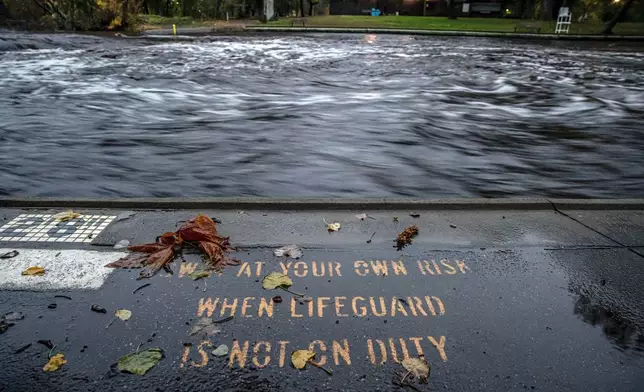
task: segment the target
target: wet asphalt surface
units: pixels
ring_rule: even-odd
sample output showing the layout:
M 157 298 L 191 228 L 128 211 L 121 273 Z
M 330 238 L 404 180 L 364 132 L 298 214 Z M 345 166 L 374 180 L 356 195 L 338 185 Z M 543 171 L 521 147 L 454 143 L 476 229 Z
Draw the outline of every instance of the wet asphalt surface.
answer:
M 316 391 L 323 390 L 384 391 L 400 389 L 391 382 L 401 367 L 392 357 L 389 337 L 399 357 L 404 357 L 399 339 L 403 338 L 410 356 L 416 356 L 415 337 L 433 369 L 428 386 L 419 385 L 420 390 L 489 391 L 640 391 L 644 382 L 644 296 L 641 245 L 620 237 L 630 248 L 621 247 L 584 226 L 567 226 L 568 219 L 558 214 L 542 215 L 548 225 L 532 228 L 529 214 L 524 216 L 526 234 L 541 240 L 503 246 L 489 239 L 468 244 L 456 241 L 441 247 L 436 232 L 447 232 L 457 239 L 461 231 L 489 221 L 487 231 L 511 238 L 512 221 L 523 213 L 501 212 L 495 217 L 472 213 L 468 224 L 460 220 L 456 228 L 441 228 L 440 217 L 427 213 L 417 220 L 400 215 L 401 225 L 416 221 L 426 234 L 400 253 L 385 239 L 391 230 L 381 219 L 386 234 L 370 243 L 353 240 L 358 222 L 343 222 L 347 231 L 329 234 L 319 229 L 320 245 L 307 245 L 300 261 L 274 257 L 271 247 L 242 240 L 236 256 L 252 267 L 230 267 L 220 276 L 212 276 L 205 285 L 184 275 L 188 266 L 200 267 L 200 255 L 188 252 L 173 264 L 174 275 L 162 272 L 150 280 L 136 281 L 137 271 L 115 271 L 99 291 L 45 292 L 0 291 L 0 311 L 23 311 L 26 317 L 0 336 L 3 341 L 0 350 L 0 391 L 104 391 L 129 390 Z M 188 336 L 189 329 L 197 322 L 200 299 L 239 299 L 234 318 L 221 324 L 221 332 L 209 337 Z M 144 377 L 116 373 L 109 368 L 119 357 L 135 350 L 140 343 L 142 348 L 161 347 L 166 357 Z M 147 218 L 112 226 L 87 249 L 109 249 L 110 238 L 152 238 L 164 216 L 157 213 L 157 221 L 140 212 Z M 289 270 L 294 282 L 292 289 L 306 294 L 314 301 L 290 304 L 291 294 L 263 290 L 260 281 L 264 273 L 283 270 L 280 263 L 302 262 L 296 270 Z M 299 371 L 289 366 L 290 352 L 318 340 L 324 342 L 327 364 L 334 372 L 332 377 L 313 367 Z M 208 353 L 221 343 L 233 348 L 234 342 L 250 344 L 244 368 Z M 41 372 L 49 350 L 35 342 L 40 339 L 53 341 L 70 362 L 55 374 Z M 434 299 L 434 316 L 425 304 L 426 315 L 413 316 L 409 304 L 416 297 L 439 297 L 445 314 Z M 371 268 L 371 260 L 401 260 L 407 273 L 395 272 L 390 265 L 385 276 Z M 284 302 L 274 304 L 273 317 L 258 317 L 257 300 L 282 295 Z M 437 260 L 442 274 L 421 274 L 416 260 Z M 235 233 L 235 212 L 223 213 L 220 229 L 223 234 Z M 134 314 L 128 322 L 117 321 L 106 329 L 114 309 L 127 308 Z M 331 262 L 343 274 L 313 276 L 313 262 L 318 267 Z M 406 313 L 390 314 L 392 297 L 407 299 Z M 333 340 L 343 345 L 346 338 L 349 348 L 348 361 L 338 352 L 335 364 Z M 635 233 L 641 232 L 641 220 L 637 216 L 621 221 Z M 431 335 L 437 342 L 444 335 L 444 355 L 428 340 Z M 598 212 L 569 212 L 590 222 Z M 388 359 L 381 365 L 377 339 L 382 341 Z M 107 315 L 89 311 L 93 303 L 107 308 Z M 230 314 L 215 307 L 212 317 L 219 320 Z M 325 244 L 324 237 L 345 238 L 344 243 Z M 250 297 L 247 316 L 241 314 L 242 299 Z M 375 348 L 376 364 L 372 364 L 368 344 L 370 338 Z M 285 342 L 285 363 L 280 367 L 280 341 Z M 380 317 L 379 297 L 384 297 L 387 314 Z M 353 311 L 351 298 L 365 297 Z M 570 236 L 558 242 L 552 240 L 563 232 Z M 250 211 L 251 222 L 264 214 Z M 131 293 L 144 283 L 151 284 L 135 294 Z M 253 364 L 253 349 L 259 341 L 258 353 Z M 261 273 L 256 272 L 257 261 L 264 262 Z M 371 296 L 377 303 L 374 311 L 368 303 Z M 18 354 L 14 352 L 29 343 L 33 345 Z M 318 300 L 325 304 L 320 318 Z M 291 222 L 304 220 L 295 213 Z M 466 266 L 461 270 L 456 263 L 460 259 Z M 339 314 L 336 309 L 336 301 L 343 305 Z M 67 294 L 72 300 L 53 297 Z M 272 345 L 268 355 L 264 341 Z M 369 269 L 358 263 L 364 259 Z M 199 350 L 207 354 L 207 364 Z M 57 309 L 47 309 L 54 302 Z
M 523 196 L 624 198 L 644 196 L 643 182 L 644 57 L 642 43 L 529 42 L 497 39 L 345 34 L 208 36 L 192 41 L 166 42 L 71 35 L 0 34 L 0 195 L 23 196 L 154 197 L 187 196 L 346 196 L 479 197 Z

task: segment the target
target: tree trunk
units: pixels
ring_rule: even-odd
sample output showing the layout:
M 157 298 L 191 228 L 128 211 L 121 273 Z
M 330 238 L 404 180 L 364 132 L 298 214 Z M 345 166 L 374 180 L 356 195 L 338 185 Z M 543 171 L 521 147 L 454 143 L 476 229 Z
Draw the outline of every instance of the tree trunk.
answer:
M 299 0 L 300 10 L 300 15 L 301 17 L 305 16 L 304 11 L 304 0 Z
M 309 7 L 308 16 L 313 16 L 313 9 L 314 5 L 312 1 L 310 0 L 309 1 Z
M 221 15 L 221 9 L 220 11 L 221 6 L 221 2 L 222 1 L 218 0 L 215 3 L 215 12 L 214 17 L 217 19 L 219 19 Z
M 634 0 L 627 0 L 623 5 L 619 11 L 610 21 L 605 24 L 602 34 L 608 35 L 613 33 L 613 29 L 619 20 L 623 18 L 627 13 Z
M 128 24 L 128 0 L 123 0 L 122 4 L 121 25 L 122 28 L 126 28 Z
M 4 0 L 0 0 L 0 18 L 2 18 L 6 16 L 8 19 L 9 15 L 9 11 L 7 7 L 5 5 L 3 1 Z
M 168 17 L 170 16 L 169 12 L 170 6 L 170 1 L 172 0 L 166 0 L 165 9 L 165 14 L 164 16 Z
M 455 6 L 455 1 L 453 0 L 449 0 L 447 1 L 448 11 L 448 19 L 453 19 L 453 20 L 457 19 L 456 11 Z
M 544 20 L 552 20 L 553 18 L 553 1 L 551 0 L 542 0 L 541 3 L 541 19 Z

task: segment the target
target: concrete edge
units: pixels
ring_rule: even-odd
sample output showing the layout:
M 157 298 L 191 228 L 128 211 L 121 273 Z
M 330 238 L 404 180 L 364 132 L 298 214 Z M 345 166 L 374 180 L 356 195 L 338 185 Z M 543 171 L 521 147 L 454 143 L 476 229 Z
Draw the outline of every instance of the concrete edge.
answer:
M 553 40 L 573 40 L 578 41 L 582 40 L 597 41 L 644 41 L 644 36 L 604 35 L 567 35 L 545 34 L 521 33 L 497 32 L 454 31 L 452 30 L 426 30 L 404 29 L 370 28 L 347 28 L 303 27 L 276 27 L 254 26 L 246 26 L 244 30 L 250 32 L 279 32 L 286 33 L 290 32 L 311 33 L 358 33 L 399 34 L 414 35 L 437 36 L 481 37 L 530 39 Z M 187 34 L 184 30 L 183 34 Z
M 474 198 L 434 199 L 388 198 L 342 199 L 332 198 L 275 198 L 253 197 L 204 197 L 202 198 L 116 198 L 112 199 L 78 198 L 0 198 L 0 208 L 81 208 L 104 209 L 194 209 L 253 210 L 359 210 L 367 209 L 376 210 L 406 209 L 411 210 L 553 210 L 553 203 L 558 209 L 601 210 L 644 210 L 644 199 L 567 199 L 521 198 L 490 199 Z

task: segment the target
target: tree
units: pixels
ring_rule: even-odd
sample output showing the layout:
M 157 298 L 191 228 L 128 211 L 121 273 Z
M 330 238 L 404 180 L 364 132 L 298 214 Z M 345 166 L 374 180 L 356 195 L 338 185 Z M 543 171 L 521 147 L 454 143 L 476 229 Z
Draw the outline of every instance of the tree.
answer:
M 0 0 L 0 18 L 4 18 L 5 16 L 9 16 L 9 12 L 6 6 L 5 5 L 3 0 Z
M 453 0 L 447 0 L 448 14 L 448 19 L 457 19 L 457 16 L 455 6 L 455 1 Z
M 121 15 L 121 27 L 127 27 L 128 25 L 128 13 L 129 15 L 128 8 L 128 0 L 123 0 L 122 4 Z
M 318 4 L 319 2 L 319 0 L 309 0 L 309 9 L 308 14 L 309 16 L 313 16 L 313 10 L 314 6 Z
M 540 15 L 540 19 L 543 20 L 552 20 L 553 18 L 553 0 L 542 0 L 541 2 Z
M 634 0 L 627 0 L 622 6 L 619 11 L 614 15 L 612 19 L 605 24 L 602 34 L 612 34 L 614 28 L 618 21 L 625 17 Z

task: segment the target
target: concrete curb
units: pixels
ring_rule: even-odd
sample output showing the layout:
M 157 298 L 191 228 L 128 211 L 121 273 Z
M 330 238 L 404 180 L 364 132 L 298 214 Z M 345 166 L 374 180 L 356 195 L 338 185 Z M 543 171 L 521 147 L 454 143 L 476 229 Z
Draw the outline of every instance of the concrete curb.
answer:
M 455 31 L 447 30 L 425 30 L 403 29 L 369 28 L 340 28 L 306 27 L 302 28 L 294 27 L 275 27 L 253 26 L 246 26 L 244 31 L 255 32 L 279 32 L 286 33 L 290 32 L 309 33 L 355 33 L 366 34 L 370 33 L 387 34 L 421 35 L 428 36 L 447 36 L 470 37 L 504 38 L 525 39 L 552 40 L 595 41 L 644 41 L 644 36 L 602 35 L 567 35 L 545 34 L 519 33 L 493 32 Z M 184 30 L 183 34 L 187 34 Z
M 383 198 L 347 199 L 317 198 L 275 198 L 241 197 L 205 197 L 203 198 L 127 198 L 105 199 L 81 198 L 0 198 L 0 208 L 83 208 L 106 209 L 196 209 L 249 210 L 361 210 L 365 209 L 378 210 L 406 209 L 413 210 L 551 210 L 555 204 L 559 209 L 602 210 L 644 210 L 644 199 L 561 199 L 527 198 L 487 199 L 475 198 L 431 199 Z
M 371 28 L 344 28 L 322 27 L 278 27 L 256 26 L 246 26 L 242 29 L 219 29 L 206 27 L 188 28 L 178 28 L 178 36 L 174 37 L 171 29 L 164 29 L 148 30 L 141 33 L 140 37 L 163 39 L 164 38 L 174 38 L 180 40 L 187 40 L 192 38 L 213 35 L 222 35 L 246 33 L 319 33 L 382 34 L 434 36 L 445 36 L 468 37 L 524 39 L 543 40 L 601 41 L 628 41 L 637 42 L 644 41 L 644 36 L 602 35 L 566 35 L 496 32 L 453 31 L 449 30 L 427 30 L 405 29 Z

